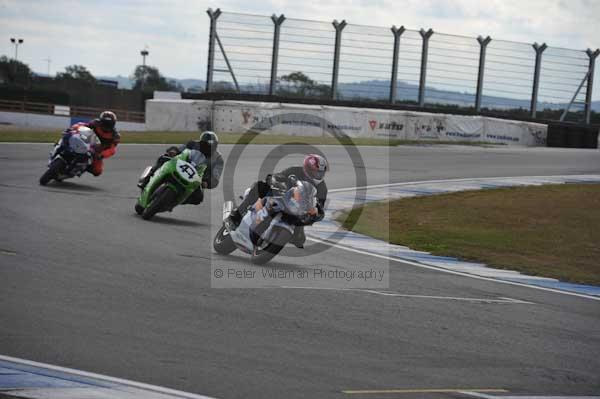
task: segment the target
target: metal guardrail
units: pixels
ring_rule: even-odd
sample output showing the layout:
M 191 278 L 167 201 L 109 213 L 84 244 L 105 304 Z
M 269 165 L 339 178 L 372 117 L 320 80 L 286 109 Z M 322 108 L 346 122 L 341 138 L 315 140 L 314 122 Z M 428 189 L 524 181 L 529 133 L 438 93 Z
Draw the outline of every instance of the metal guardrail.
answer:
M 123 110 L 115 109 L 110 109 L 116 114 L 119 121 L 136 122 L 140 123 L 144 123 L 145 119 L 145 112 Z M 71 106 L 71 116 L 90 118 L 90 119 L 97 118 L 100 113 L 106 109 L 97 108 L 76 106 Z
M 68 115 L 63 112 L 55 113 L 55 104 L 20 101 L 4 100 L 0 100 L 0 111 L 54 115 L 88 118 L 90 119 L 97 118 L 100 113 L 106 109 L 100 109 L 100 108 L 76 106 L 71 106 Z M 116 113 L 119 121 L 144 123 L 145 119 L 145 113 L 143 112 L 114 109 L 112 111 Z
M 4 100 L 0 100 L 0 110 L 6 111 L 27 113 L 46 114 L 54 114 L 54 105 L 52 104 L 32 102 L 27 102 Z

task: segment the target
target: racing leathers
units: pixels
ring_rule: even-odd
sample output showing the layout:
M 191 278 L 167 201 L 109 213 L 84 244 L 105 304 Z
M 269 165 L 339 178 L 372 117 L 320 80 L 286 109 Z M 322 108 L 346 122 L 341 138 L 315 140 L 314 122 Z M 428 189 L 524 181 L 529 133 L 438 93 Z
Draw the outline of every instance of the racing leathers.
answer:
M 146 178 L 139 182 L 138 186 L 142 189 L 146 186 L 154 174 L 162 165 L 173 157 L 181 153 L 185 148 L 201 151 L 206 158 L 208 162 L 202 178 L 202 187 L 193 192 L 183 203 L 197 205 L 203 201 L 203 193 L 202 188 L 211 189 L 217 187 L 224 167 L 224 163 L 222 155 L 217 151 L 211 152 L 201 147 L 197 141 L 190 141 L 186 144 L 178 147 L 174 146 L 168 148 L 164 154 L 159 157 Z
M 98 138 L 100 142 L 96 147 L 93 160 L 89 170 L 94 176 L 98 176 L 102 174 L 103 170 L 103 159 L 111 157 L 116 153 L 116 148 L 120 142 L 120 135 L 115 128 L 106 131 L 100 124 L 100 119 L 97 118 L 88 122 L 82 122 L 72 125 L 69 130 L 76 130 L 82 126 L 92 129 Z
M 250 206 L 252 206 L 259 198 L 263 198 L 269 194 L 273 183 L 284 184 L 288 189 L 298 180 L 310 182 L 316 189 L 317 209 L 317 214 L 310 218 L 308 222 L 296 226 L 291 242 L 298 247 L 302 248 L 305 241 L 304 229 L 304 225 L 310 225 L 323 219 L 325 203 L 327 196 L 327 187 L 324 180 L 318 182 L 306 176 L 304 169 L 300 166 L 286 168 L 278 174 L 268 175 L 264 181 L 258 181 L 253 184 L 246 196 L 237 208 L 232 211 L 231 220 L 237 225 Z

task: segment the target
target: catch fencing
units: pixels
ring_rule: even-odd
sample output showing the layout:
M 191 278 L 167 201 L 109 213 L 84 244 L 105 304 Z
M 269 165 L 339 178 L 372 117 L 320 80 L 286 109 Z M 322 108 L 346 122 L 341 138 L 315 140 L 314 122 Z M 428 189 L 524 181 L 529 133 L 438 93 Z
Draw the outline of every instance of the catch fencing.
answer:
M 592 111 L 592 98 L 595 61 L 600 53 L 600 49 L 574 50 L 538 44 L 519 43 L 487 37 L 474 38 L 435 32 L 431 29 L 411 30 L 402 26 L 380 27 L 357 25 L 341 21 L 325 22 L 288 18 L 283 15 L 263 16 L 209 10 L 210 25 L 206 92 L 233 92 L 297 98 L 313 98 L 414 105 L 421 108 L 466 108 L 478 113 L 493 110 L 510 110 L 532 119 L 539 118 L 541 110 L 547 119 L 561 119 L 576 116 L 589 125 Z

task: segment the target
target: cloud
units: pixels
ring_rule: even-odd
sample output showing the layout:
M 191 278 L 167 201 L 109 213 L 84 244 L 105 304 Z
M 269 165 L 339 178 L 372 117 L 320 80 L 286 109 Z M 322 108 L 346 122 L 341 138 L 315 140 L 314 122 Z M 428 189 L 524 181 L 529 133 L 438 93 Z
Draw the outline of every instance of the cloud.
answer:
M 129 75 L 141 61 L 140 50 L 148 45 L 150 53 L 148 63 L 157 67 L 167 76 L 182 78 L 205 78 L 209 20 L 205 12 L 210 7 L 229 11 L 267 15 L 284 13 L 288 18 L 299 18 L 329 22 L 335 19 L 346 19 L 349 23 L 387 27 L 403 25 L 409 29 L 432 28 L 436 31 L 472 37 L 489 35 L 494 38 L 525 42 L 545 42 L 552 46 L 580 49 L 600 47 L 600 25 L 596 20 L 600 12 L 600 0 L 490 0 L 483 2 L 472 0 L 390 0 L 310 1 L 272 0 L 252 2 L 246 0 L 200 1 L 166 0 L 90 1 L 58 0 L 51 2 L 32 0 L 0 0 L 0 53 L 12 55 L 14 48 L 8 39 L 15 36 L 24 38 L 25 42 L 19 49 L 19 58 L 30 65 L 35 71 L 45 72 L 47 65 L 44 59 L 51 56 L 53 72 L 63 70 L 67 64 L 84 64 L 96 75 Z

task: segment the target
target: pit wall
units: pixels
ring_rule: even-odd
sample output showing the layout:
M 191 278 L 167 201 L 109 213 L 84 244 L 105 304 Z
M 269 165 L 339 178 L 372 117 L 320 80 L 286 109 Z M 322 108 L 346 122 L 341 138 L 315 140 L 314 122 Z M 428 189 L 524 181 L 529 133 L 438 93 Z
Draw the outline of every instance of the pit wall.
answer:
M 405 111 L 294 104 L 234 101 L 180 100 L 168 100 L 156 99 L 146 101 L 146 130 L 159 131 L 197 131 L 211 128 L 218 133 L 242 133 L 252 130 L 265 134 L 279 134 L 297 136 L 328 136 L 333 128 L 339 129 L 351 137 L 433 141 L 482 142 L 522 146 L 546 146 L 547 126 L 543 124 L 514 121 L 478 116 L 466 116 Z M 274 126 L 268 123 L 269 118 L 278 116 L 280 122 Z

